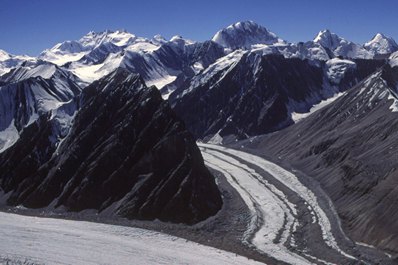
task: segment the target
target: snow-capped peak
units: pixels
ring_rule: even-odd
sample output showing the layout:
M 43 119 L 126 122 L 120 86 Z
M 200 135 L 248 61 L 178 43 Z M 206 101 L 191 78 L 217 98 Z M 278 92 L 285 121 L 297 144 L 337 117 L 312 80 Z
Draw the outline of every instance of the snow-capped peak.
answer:
M 170 40 L 171 43 L 175 43 L 180 46 L 183 46 L 192 44 L 196 43 L 193 41 L 188 39 L 184 39 L 183 37 L 179 35 L 174 35 L 176 36 L 173 36 Z
M 351 59 L 356 58 L 369 59 L 373 58 L 374 54 L 363 47 L 363 46 L 347 40 L 341 37 L 327 29 L 319 32 L 317 36 L 314 38 L 313 42 L 320 45 L 327 50 L 333 53 L 334 56 L 338 56 Z
M 0 61 L 3 61 L 11 58 L 11 55 L 5 51 L 0 49 Z
M 71 40 L 73 41 L 67 41 L 60 43 L 56 44 L 51 50 L 55 52 L 60 51 L 67 53 L 76 53 L 81 52 L 85 50 L 84 46 L 82 46 L 79 42 Z
M 57 44 L 53 48 L 43 51 L 38 58 L 60 65 L 64 65 L 65 63 L 77 61 L 83 58 L 84 56 L 97 48 L 104 50 L 115 50 L 114 47 L 118 48 L 117 50 L 127 47 L 138 42 L 150 41 L 143 38 L 138 38 L 125 30 L 118 30 L 114 31 L 108 30 L 100 32 L 91 31 L 85 35 L 78 41 L 67 41 Z
M 178 41 L 183 40 L 182 36 L 178 35 L 173 36 L 170 40 L 170 42 L 174 42 Z
M 32 57 L 25 55 L 14 55 L 0 49 L 0 76 L 8 72 L 12 69 L 21 65 L 25 65 L 27 66 L 31 64 L 35 64 L 37 62 L 37 58 Z
M 377 33 L 372 39 L 372 41 L 379 41 L 385 39 L 391 39 L 382 33 Z
M 398 45 L 393 38 L 386 36 L 385 35 L 381 33 L 377 33 L 370 41 L 364 44 L 365 49 L 369 50 L 375 54 L 389 54 L 394 52 L 398 50 Z
M 80 39 L 79 42 L 80 43 L 85 47 L 92 48 L 94 48 L 101 44 L 109 42 L 117 46 L 127 46 L 132 43 L 136 40 L 136 36 L 124 30 L 118 30 L 114 31 L 108 30 L 104 30 L 106 31 L 96 33 L 96 32 L 91 31 Z
M 161 44 L 163 44 L 167 42 L 167 41 L 162 35 L 158 34 L 156 35 L 152 38 L 152 43 L 160 45 Z
M 347 43 L 349 42 L 340 37 L 336 34 L 327 29 L 320 31 L 316 37 L 314 38 L 314 42 L 320 44 L 322 47 L 327 48 L 331 50 L 333 50 L 337 48 L 343 43 Z
M 49 79 L 55 74 L 57 70 L 62 71 L 53 64 L 45 62 L 38 62 L 36 65 L 32 66 L 23 66 L 17 67 L 11 70 L 10 72 L 3 75 L 0 80 L 7 83 L 14 83 L 34 77 L 41 77 L 45 79 Z
M 267 30 L 266 28 L 259 25 L 252 21 L 246 21 L 233 24 L 217 32 L 211 40 L 219 44 L 225 48 L 236 49 L 251 49 L 252 46 L 258 44 L 266 44 L 268 45 L 278 43 L 278 42 L 283 43 L 284 41 L 280 39 L 273 33 Z

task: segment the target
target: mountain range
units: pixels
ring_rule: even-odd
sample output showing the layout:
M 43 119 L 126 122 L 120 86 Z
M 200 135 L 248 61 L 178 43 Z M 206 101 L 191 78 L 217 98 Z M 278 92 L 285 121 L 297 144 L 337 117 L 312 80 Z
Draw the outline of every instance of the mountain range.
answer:
M 7 75 L 0 80 L 6 84 L 34 76 L 47 77 L 54 67 L 73 77 L 69 79 L 78 84 L 82 88 L 119 68 L 139 74 L 149 86 L 154 85 L 159 89 L 166 100 L 170 96 L 170 103 L 197 138 L 204 138 L 236 136 L 240 138 L 277 130 L 292 124 L 296 113 L 306 113 L 314 105 L 350 88 L 381 65 L 383 60 L 398 49 L 397 43 L 391 38 L 379 33 L 368 42 L 362 45 L 351 42 L 327 30 L 320 31 L 312 41 L 293 43 L 283 40 L 267 29 L 251 21 L 237 22 L 217 32 L 211 40 L 198 42 L 185 39 L 180 36 L 175 36 L 168 40 L 159 35 L 149 39 L 136 36 L 123 30 L 98 32 L 90 32 L 77 41 L 66 41 L 44 51 L 36 58 L 10 55 L 3 51 L 0 63 L 1 72 Z M 250 97 L 250 93 L 256 93 L 256 99 L 260 101 L 252 110 L 261 114 L 260 119 L 241 123 L 240 113 L 250 110 L 228 110 L 228 106 L 221 106 L 227 103 L 231 96 L 204 109 L 205 101 L 195 99 L 202 97 L 214 98 L 213 93 L 234 93 L 234 104 L 241 105 Z M 307 69 L 310 77 L 300 81 L 290 80 L 290 84 L 278 84 L 281 80 L 275 80 L 269 83 L 276 83 L 278 91 L 283 85 L 285 92 L 279 91 L 271 97 L 267 95 L 258 97 L 255 87 L 264 87 L 264 78 L 282 79 L 277 75 L 266 77 L 261 73 L 273 71 L 301 79 Z M 273 105 L 285 109 L 276 120 L 269 122 L 264 120 L 272 113 Z M 308 89 L 303 93 L 291 93 L 291 90 Z M 241 78 L 233 75 L 242 73 L 246 76 Z M 224 91 L 226 85 L 233 88 Z M 185 105 L 189 105 L 190 111 L 186 111 Z M 192 103 L 188 98 L 194 98 Z M 293 73 L 297 71 L 304 73 Z
M 136 36 L 124 30 L 96 32 L 90 32 L 79 40 L 67 41 L 57 44 L 53 47 L 45 50 L 37 57 L 11 55 L 4 51 L 0 53 L 1 70 L 3 74 L 12 68 L 22 64 L 30 64 L 40 61 L 46 61 L 63 67 L 76 75 L 84 81 L 89 82 L 99 79 L 118 67 L 139 72 L 150 85 L 155 84 L 160 89 L 176 80 L 190 68 L 193 75 L 207 68 L 210 64 L 236 50 L 245 50 L 264 55 L 269 54 L 280 54 L 287 58 L 295 58 L 326 61 L 338 57 L 350 59 L 369 59 L 383 57 L 398 50 L 398 45 L 393 39 L 380 33 L 376 34 L 370 41 L 362 45 L 351 42 L 327 30 L 321 30 L 312 41 L 293 43 L 283 40 L 267 29 L 251 21 L 245 21 L 231 25 L 217 32 L 210 41 L 198 42 L 185 39 L 180 36 L 174 36 L 168 41 L 158 34 L 151 39 Z
M 390 228 L 398 232 L 394 219 L 398 213 L 397 203 L 391 203 L 396 197 L 396 121 L 398 109 L 398 44 L 391 38 L 379 32 L 365 44 L 357 44 L 323 29 L 311 41 L 292 43 L 282 39 L 266 28 L 250 21 L 236 23 L 220 30 L 209 40 L 198 42 L 175 36 L 168 40 L 157 34 L 151 39 L 139 37 L 124 30 L 91 32 L 79 39 L 62 42 L 34 57 L 15 55 L 0 50 L 0 190 L 6 194 L 9 205 L 79 211 L 90 209 L 131 218 L 168 221 L 195 224 L 213 215 L 222 208 L 223 202 L 214 177 L 206 167 L 195 141 L 199 140 L 217 144 L 236 144 L 235 148 L 245 147 L 267 156 L 287 159 L 291 166 L 299 169 L 320 183 L 335 204 L 344 226 L 357 241 L 364 242 L 398 253 L 398 239 L 395 234 L 389 235 Z

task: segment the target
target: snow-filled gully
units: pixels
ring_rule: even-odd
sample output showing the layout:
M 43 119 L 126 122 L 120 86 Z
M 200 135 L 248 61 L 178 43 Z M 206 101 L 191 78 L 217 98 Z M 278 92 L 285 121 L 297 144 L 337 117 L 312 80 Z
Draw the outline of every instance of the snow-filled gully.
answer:
M 334 264 L 333 262 L 325 259 L 323 253 L 314 253 L 301 246 L 297 246 L 295 235 L 299 226 L 298 207 L 288 199 L 284 192 L 271 183 L 277 181 L 302 199 L 307 207 L 307 211 L 311 214 L 313 225 L 319 225 L 321 236 L 325 246 L 323 251 L 330 251 L 346 260 L 354 261 L 358 259 L 349 254 L 339 246 L 333 234 L 330 220 L 319 204 L 317 198 L 313 192 L 299 181 L 295 175 L 284 169 L 260 157 L 244 152 L 219 146 L 199 143 L 206 165 L 223 174 L 231 185 L 238 191 L 251 213 L 251 220 L 243 239 L 244 243 L 254 247 L 260 252 L 281 261 L 291 264 Z M 260 175 L 251 165 L 255 165 L 269 174 L 268 178 Z

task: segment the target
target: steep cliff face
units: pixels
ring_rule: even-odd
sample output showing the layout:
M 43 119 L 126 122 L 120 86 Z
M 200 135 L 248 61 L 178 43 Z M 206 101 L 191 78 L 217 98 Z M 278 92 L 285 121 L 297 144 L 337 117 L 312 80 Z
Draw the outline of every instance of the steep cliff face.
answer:
M 0 181 L 2 189 L 6 192 L 11 192 L 8 202 L 13 205 L 22 204 L 28 207 L 38 208 L 50 205 L 57 207 L 63 206 L 70 211 L 78 211 L 86 209 L 107 210 L 126 217 L 144 219 L 158 219 L 166 221 L 194 223 L 213 215 L 220 209 L 222 201 L 213 177 L 204 166 L 203 160 L 193 138 L 160 95 L 159 91 L 153 87 L 147 88 L 140 77 L 120 69 L 87 87 L 79 98 L 75 99 L 75 104 L 80 106 L 65 137 L 58 135 L 50 128 L 54 117 L 44 117 L 24 130 L 19 141 L 0 155 Z M 50 139 L 57 139 L 53 145 L 47 143 L 49 134 L 57 136 Z M 33 158 L 40 152 L 45 153 L 38 159 Z M 44 140 L 38 142 L 36 138 Z
M 282 161 L 286 161 L 294 167 L 300 169 L 321 183 L 334 202 L 345 228 L 356 241 L 364 242 L 388 250 L 398 252 L 398 224 L 396 220 L 398 216 L 398 190 L 397 186 L 398 180 L 397 164 L 398 150 L 398 103 L 397 99 L 398 69 L 386 65 L 349 91 L 334 102 L 294 125 L 279 132 L 253 140 L 251 146 Z

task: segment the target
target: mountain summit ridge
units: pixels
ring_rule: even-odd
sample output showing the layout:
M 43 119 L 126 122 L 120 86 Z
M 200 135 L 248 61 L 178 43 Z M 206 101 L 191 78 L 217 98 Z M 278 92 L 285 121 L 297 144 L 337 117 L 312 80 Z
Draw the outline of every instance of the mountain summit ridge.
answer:
M 91 31 L 77 40 L 68 40 L 58 43 L 51 48 L 45 50 L 36 58 L 20 56 L 11 56 L 6 52 L 2 52 L 0 58 L 0 74 L 8 72 L 12 68 L 20 66 L 26 61 L 31 64 L 38 60 L 48 61 L 66 68 L 85 82 L 89 83 L 102 77 L 119 67 L 124 67 L 128 69 L 138 69 L 137 63 L 131 63 L 133 58 L 148 69 L 146 73 L 138 72 L 144 76 L 146 82 L 157 85 L 159 89 L 167 86 L 167 91 L 172 91 L 175 86 L 174 81 L 181 82 L 186 77 L 198 72 L 219 58 L 239 49 L 252 51 L 261 54 L 280 54 L 287 58 L 295 58 L 325 61 L 338 57 L 346 59 L 363 59 L 386 58 L 388 54 L 398 51 L 398 46 L 394 40 L 380 33 L 376 34 L 372 39 L 363 44 L 358 44 L 341 37 L 329 30 L 321 30 L 313 40 L 295 43 L 284 40 L 268 29 L 250 20 L 234 23 L 216 32 L 211 39 L 201 42 L 185 39 L 177 35 L 167 40 L 160 35 L 156 35 L 151 38 L 140 37 L 125 30 L 106 30 L 98 32 Z M 203 62 L 186 60 L 196 51 L 197 47 L 212 42 L 212 49 L 221 50 L 215 47 L 220 47 L 224 49 L 223 54 L 217 51 L 217 55 L 203 65 Z
M 266 28 L 252 21 L 244 21 L 232 24 L 225 28 L 220 30 L 213 36 L 212 41 L 217 43 L 226 48 L 233 49 L 250 49 L 253 45 L 260 44 L 266 44 L 270 45 L 278 43 L 285 43 L 282 39 L 278 38 L 277 35 L 271 32 Z

